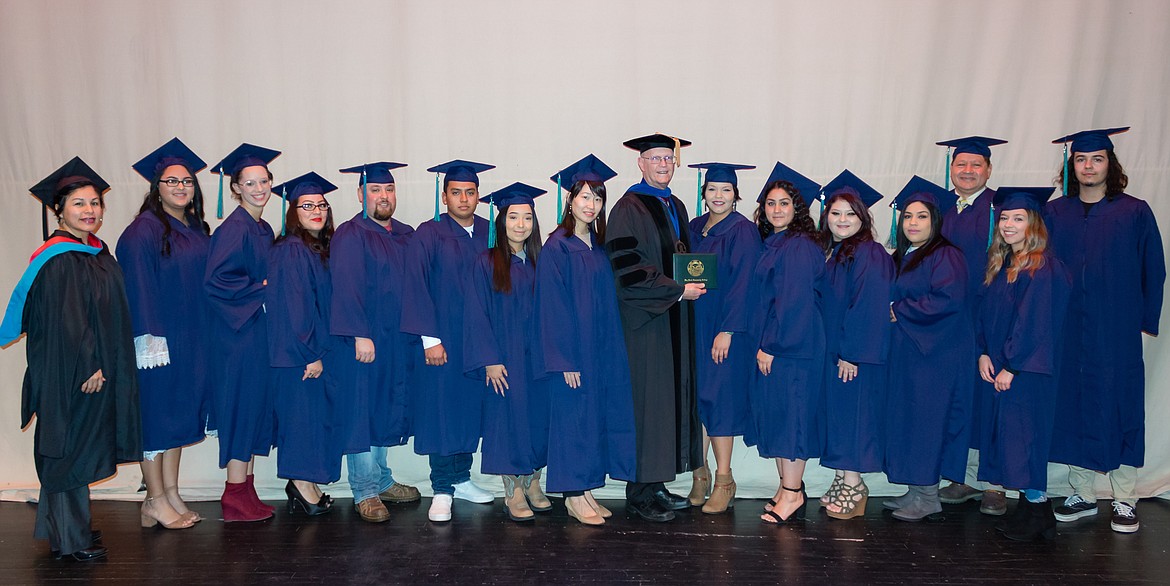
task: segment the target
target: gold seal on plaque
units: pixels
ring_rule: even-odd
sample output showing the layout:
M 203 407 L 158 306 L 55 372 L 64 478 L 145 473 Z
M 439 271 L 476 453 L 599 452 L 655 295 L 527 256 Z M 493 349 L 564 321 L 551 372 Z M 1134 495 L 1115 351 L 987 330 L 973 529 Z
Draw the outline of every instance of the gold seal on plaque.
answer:
M 688 263 L 687 268 L 687 272 L 693 277 L 698 277 L 702 275 L 705 271 L 705 266 L 702 261 L 697 259 L 693 259 Z

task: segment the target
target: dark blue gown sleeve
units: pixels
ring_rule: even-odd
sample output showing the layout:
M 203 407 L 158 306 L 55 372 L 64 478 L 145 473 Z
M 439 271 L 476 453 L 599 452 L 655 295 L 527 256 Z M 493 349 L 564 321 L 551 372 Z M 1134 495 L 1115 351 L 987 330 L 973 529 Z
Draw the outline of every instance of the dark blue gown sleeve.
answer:
M 204 282 L 204 287 L 213 310 L 222 317 L 233 331 L 239 331 L 262 311 L 265 298 L 264 283 L 251 280 L 245 258 L 245 233 L 239 225 L 225 221 L 217 231 L 211 243 Z
M 337 231 L 330 243 L 330 257 L 335 260 L 331 263 L 330 272 L 333 291 L 330 312 L 330 328 L 333 335 L 354 337 L 373 338 L 367 311 L 366 287 L 367 279 L 374 276 L 367 274 L 373 264 L 366 261 L 366 252 L 361 239 L 360 229 L 345 225 Z
M 429 270 L 434 247 L 438 236 L 434 223 L 425 223 L 416 230 L 408 247 L 406 259 L 405 281 L 403 291 L 403 308 L 400 328 L 404 333 L 440 338 L 437 311 L 430 292 Z
M 300 242 L 285 241 L 272 248 L 269 255 L 268 316 L 267 320 L 270 364 L 274 367 L 296 367 L 305 366 L 322 358 L 327 350 L 327 336 L 321 330 L 322 325 L 317 307 L 318 299 L 318 289 L 314 280 L 314 273 L 309 263 L 321 261 Z
M 996 367 L 1016 372 L 1023 371 L 1049 375 L 1055 374 L 1055 367 L 1061 335 L 1060 325 L 1066 309 L 1071 288 L 1071 280 L 1064 266 L 1053 257 L 1047 257 L 1045 266 L 1035 271 L 1023 291 L 1019 293 L 1015 314 L 1003 350 L 1006 363 Z M 1025 274 L 1020 274 L 1018 280 L 1029 279 Z
M 938 329 L 937 325 L 954 314 L 965 311 L 968 282 L 968 271 L 963 254 L 954 247 L 942 247 L 916 268 L 913 272 L 929 272 L 929 288 L 926 295 L 915 298 L 906 298 L 895 301 L 892 307 L 897 320 L 897 325 L 923 354 L 931 354 L 939 347 L 954 343 L 954 340 L 947 339 L 948 331 Z M 914 278 L 918 275 L 905 275 L 901 278 Z
M 1143 205 L 1139 223 L 1142 270 L 1141 271 L 1143 300 L 1142 331 L 1152 335 L 1158 335 L 1160 315 L 1163 301 L 1163 290 L 1166 277 L 1166 269 L 1161 236 L 1154 216 L 1148 205 L 1143 201 Z
M 492 290 L 492 263 L 489 252 L 478 257 L 467 277 L 464 289 L 466 293 L 466 304 L 464 316 L 464 360 L 463 371 L 474 378 L 479 378 L 483 368 L 490 365 L 504 364 L 497 341 L 501 339 L 496 336 L 489 313 L 492 306 L 492 295 L 503 295 Z
M 166 290 L 159 281 L 162 230 L 156 222 L 137 218 L 121 235 L 116 246 L 116 256 L 119 264 L 122 268 L 131 315 L 134 337 L 147 334 L 158 337 L 167 337 L 165 321 L 161 316 L 162 304 L 168 300 L 158 293 Z
M 852 269 L 852 290 L 849 294 L 849 304 L 843 322 L 844 330 L 840 340 L 839 358 L 855 364 L 860 363 L 880 364 L 885 362 L 888 349 L 889 321 L 889 307 L 894 270 L 892 259 L 880 245 L 872 242 L 856 249 Z
M 573 312 L 572 294 L 568 280 L 569 256 L 560 241 L 551 238 L 543 249 L 537 267 L 537 315 L 543 359 L 543 370 L 545 374 L 582 371 L 583 365 L 576 344 L 566 338 L 572 336 L 576 329 L 572 321 Z
M 762 244 L 756 226 L 749 222 L 738 222 L 732 229 L 729 235 L 730 282 L 721 284 L 726 288 L 723 306 L 723 318 L 720 324 L 719 332 L 747 333 L 750 309 L 748 298 L 753 269 L 759 256 Z

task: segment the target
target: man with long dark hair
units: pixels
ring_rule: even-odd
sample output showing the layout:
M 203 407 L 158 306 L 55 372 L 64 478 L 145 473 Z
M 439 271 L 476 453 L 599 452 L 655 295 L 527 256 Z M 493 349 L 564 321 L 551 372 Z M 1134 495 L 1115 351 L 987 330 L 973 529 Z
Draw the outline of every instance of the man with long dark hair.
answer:
M 1066 321 L 1066 336 L 1057 395 L 1057 412 L 1050 461 L 1071 465 L 1069 479 L 1075 493 L 1054 511 L 1058 521 L 1067 522 L 1097 514 L 1095 483 L 1099 472 L 1107 475 L 1113 491 L 1112 530 L 1130 534 L 1140 529 L 1136 509 L 1137 469 L 1144 464 L 1145 391 L 1141 333 L 1157 336 L 1166 272 L 1161 236 L 1149 204 L 1124 192 L 1128 181 L 1109 136 L 1126 131 L 1128 127 L 1078 132 L 1055 140 L 1056 145 L 1071 142 L 1071 154 L 1059 174 L 1067 195 L 1049 202 L 1046 210 L 1052 250 L 1075 278 Z
M 705 290 L 701 284 L 678 284 L 673 278 L 673 253 L 689 251 L 688 217 L 681 200 L 671 194 L 669 185 L 679 161 L 679 149 L 692 143 L 659 133 L 626 141 L 623 145 L 639 152 L 637 163 L 643 177 L 616 202 L 609 218 L 606 247 L 616 276 L 620 311 L 630 364 L 636 435 L 636 479 L 627 485 L 627 511 L 648 521 L 663 522 L 674 519 L 674 511 L 690 507 L 689 499 L 668 492 L 664 483 L 702 464 L 702 430 L 695 401 L 695 378 L 692 306 L 680 302 L 696 300 Z

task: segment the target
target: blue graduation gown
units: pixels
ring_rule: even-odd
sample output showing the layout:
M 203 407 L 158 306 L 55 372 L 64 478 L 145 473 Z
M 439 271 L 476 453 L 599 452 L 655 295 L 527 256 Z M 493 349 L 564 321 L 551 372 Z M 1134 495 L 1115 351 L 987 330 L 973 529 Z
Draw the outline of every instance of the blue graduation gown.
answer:
M 612 269 L 606 252 L 594 240 L 592 249 L 578 238 L 558 229 L 546 240 L 537 268 L 536 299 L 543 373 L 549 377 L 550 408 L 547 489 L 551 492 L 590 490 L 604 485 L 606 475 L 618 480 L 633 481 L 636 469 L 634 412 L 629 369 Z M 563 372 L 581 372 L 581 385 L 576 389 L 566 386 Z
M 826 335 L 826 350 L 823 366 L 825 384 L 826 438 L 821 464 L 829 468 L 862 472 L 881 471 L 883 460 L 881 441 L 888 379 L 886 366 L 890 331 L 889 307 L 894 270 L 891 257 L 878 242 L 868 241 L 857 245 L 852 262 L 839 259 L 836 247 L 830 256 L 818 286 Z M 858 366 L 858 374 L 852 381 L 845 383 L 838 378 L 837 360 L 841 358 Z
M 825 348 L 825 330 L 820 312 L 813 309 L 819 303 L 815 284 L 822 278 L 825 265 L 823 250 L 807 236 L 782 232 L 769 236 L 753 271 L 750 297 L 754 316 L 751 337 L 755 340 L 749 398 L 751 424 L 745 442 L 756 446 L 761 456 L 767 458 L 805 459 L 820 457 L 823 450 L 823 364 Z M 774 356 L 770 374 L 763 377 L 753 360 L 758 349 Z
M 885 411 L 885 472 L 891 482 L 912 485 L 935 485 L 941 476 L 962 482 L 965 474 L 970 439 L 971 406 L 973 390 L 972 372 L 977 370 L 973 358 L 974 338 L 967 301 L 968 272 L 962 253 L 954 246 L 941 246 L 910 271 L 898 274 L 893 286 L 892 309 L 897 318 L 892 328 L 889 362 L 889 381 Z M 903 268 L 920 252 L 915 250 L 902 259 Z
M 978 300 L 983 292 L 984 273 L 987 265 L 990 228 L 992 221 L 992 202 L 996 194 L 995 189 L 987 188 L 961 213 L 957 213 L 957 206 L 943 212 L 942 235 L 960 250 L 965 259 L 968 273 L 967 286 L 967 306 L 973 318 L 977 314 L 978 308 Z
M 1080 199 L 1065 197 L 1051 201 L 1046 209 L 1051 252 L 1063 262 L 1075 279 L 1066 324 L 1071 336 L 1065 346 L 1058 403 L 1063 407 L 1055 426 L 1051 460 L 1099 471 L 1111 471 L 1123 464 L 1138 467 L 1144 465 L 1145 437 L 1145 387 L 1141 331 L 1157 335 L 1166 273 L 1161 237 L 1153 213 L 1146 202 L 1122 193 L 1112 200 L 1106 199 L 1094 205 L 1086 218 Z
M 744 435 L 748 424 L 747 387 L 755 367 L 755 345 L 747 334 L 749 307 L 748 296 L 753 270 L 762 248 L 758 231 L 753 223 L 741 214 L 734 212 L 713 227 L 705 236 L 702 232 L 710 214 L 703 214 L 690 222 L 690 232 L 694 252 L 717 254 L 718 285 L 694 302 L 697 393 L 699 416 L 710 436 L 720 437 Z M 709 355 L 715 338 L 720 332 L 733 332 L 732 342 L 723 364 L 715 364 Z
M 1005 368 L 1017 372 L 1008 391 L 997 392 L 992 384 L 980 380 L 977 392 L 983 394 L 982 431 L 979 439 L 980 459 L 978 478 L 1007 487 L 1022 489 L 1047 490 L 1047 472 L 1055 413 L 1061 347 L 1064 343 L 1063 330 L 1072 281 L 1063 264 L 1047 252 L 1046 264 L 1031 275 L 1021 271 L 1015 283 L 1008 283 L 1006 265 L 986 289 L 978 319 L 977 342 L 980 351 L 991 358 L 996 374 Z
M 277 242 L 270 251 L 267 293 L 269 354 L 275 389 L 277 475 L 282 478 L 324 483 L 336 482 L 340 477 L 341 458 L 354 421 L 352 415 L 355 393 L 351 339 L 330 335 L 329 322 L 332 288 L 328 269 L 318 254 L 313 252 L 299 237 L 288 237 Z M 320 377 L 303 379 L 305 366 L 321 359 L 324 366 Z M 367 451 L 369 446 L 361 446 L 360 451 Z
M 417 347 L 414 358 L 416 365 L 411 377 L 411 403 L 415 451 L 419 454 L 444 456 L 475 453 L 479 445 L 483 400 L 483 384 L 464 376 L 464 346 L 463 323 L 467 294 L 464 285 L 478 255 L 487 249 L 488 220 L 475 216 L 472 236 L 445 212 L 438 221 L 423 222 L 415 232 L 408 247 L 405 285 L 402 304 L 401 331 L 410 334 L 440 338 L 447 355 L 447 363 L 441 366 L 426 366 L 421 345 Z
M 212 235 L 203 285 L 214 316 L 208 329 L 211 351 L 211 380 L 213 392 L 208 428 L 215 431 L 219 440 L 219 466 L 225 468 L 229 460 L 249 461 L 253 455 L 268 455 L 274 438 L 273 395 L 271 375 L 266 358 L 268 343 L 265 310 L 264 282 L 268 275 L 267 261 L 274 235 L 272 229 L 263 219 L 255 221 L 241 205 L 230 214 Z
M 204 438 L 211 393 L 207 378 L 211 367 L 207 332 L 210 312 L 202 286 L 211 238 L 196 224 L 189 226 L 167 214 L 166 219 L 171 229 L 168 239 L 170 251 L 166 257 L 162 253 L 164 225 L 151 211 L 139 214 L 122 233 L 117 243 L 116 254 L 124 276 L 135 337 L 146 335 L 166 338 L 171 362 L 166 365 L 137 370 L 144 452 L 161 451 L 198 442 Z
M 535 319 L 534 291 L 536 272 L 534 264 L 512 254 L 510 271 L 512 291 L 504 294 L 492 287 L 493 265 L 489 250 L 479 257 L 468 277 L 466 309 L 464 323 L 464 368 L 467 375 L 480 384 L 484 404 L 481 470 L 486 474 L 527 475 L 546 465 L 548 448 L 549 380 L 534 380 L 540 366 L 538 328 Z M 509 387 L 501 397 L 486 380 L 486 366 L 504 364 Z
M 353 346 L 337 358 L 349 357 L 357 388 L 363 391 L 354 394 L 353 424 L 347 447 L 355 449 L 364 447 L 404 445 L 411 435 L 408 381 L 418 362 L 419 337 L 400 332 L 405 280 L 406 249 L 415 229 L 392 218 L 389 230 L 359 213 L 337 228 L 330 242 L 331 258 L 330 272 L 333 292 L 330 314 L 330 334 L 349 338 L 362 337 L 372 339 L 375 349 L 375 360 L 367 364 L 357 362 Z
M 970 327 L 972 338 L 974 330 L 974 321 L 978 311 L 981 296 L 984 290 L 983 283 L 987 264 L 990 230 L 997 218 L 993 218 L 992 202 L 996 194 L 995 190 L 987 188 L 961 213 L 957 213 L 957 206 L 945 211 L 943 216 L 942 233 L 950 242 L 959 248 L 965 258 L 968 274 L 966 303 L 971 319 Z M 980 395 L 973 392 L 973 398 L 970 440 L 972 449 L 978 447 L 974 444 L 978 441 L 979 433 Z M 975 386 L 982 382 L 978 375 L 977 369 L 973 369 L 971 385 Z M 978 355 L 974 353 L 971 360 L 977 364 Z

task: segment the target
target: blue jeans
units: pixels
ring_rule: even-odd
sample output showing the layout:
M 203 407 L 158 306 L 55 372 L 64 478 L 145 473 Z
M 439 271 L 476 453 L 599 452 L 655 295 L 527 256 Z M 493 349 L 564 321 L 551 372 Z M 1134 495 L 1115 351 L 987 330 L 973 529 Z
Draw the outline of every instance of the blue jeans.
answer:
M 395 483 L 391 469 L 387 464 L 387 454 L 388 448 L 376 446 L 371 448 L 369 452 L 346 454 L 348 473 L 348 478 L 355 504 L 363 501 L 377 496 Z
M 470 471 L 472 463 L 472 454 L 457 454 L 448 456 L 429 455 L 430 471 L 430 478 L 434 494 L 454 494 L 454 485 L 470 480 Z

